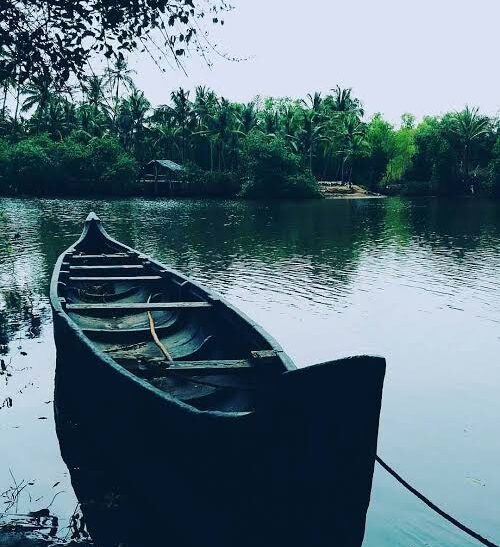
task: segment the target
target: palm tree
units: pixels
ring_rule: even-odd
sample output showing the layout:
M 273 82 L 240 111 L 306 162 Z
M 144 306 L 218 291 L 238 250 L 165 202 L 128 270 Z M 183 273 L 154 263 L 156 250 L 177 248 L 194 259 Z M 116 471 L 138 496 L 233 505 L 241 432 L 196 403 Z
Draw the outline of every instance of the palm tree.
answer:
M 192 108 L 191 116 L 195 117 L 195 123 L 196 127 L 193 135 L 195 138 L 193 144 L 196 150 L 196 156 L 198 163 L 206 165 L 208 157 L 210 164 L 210 169 L 213 170 L 213 150 L 214 142 L 209 136 L 208 130 L 210 125 L 210 122 L 214 115 L 218 106 L 218 101 L 216 93 L 204 86 L 197 86 L 195 92 L 195 99 Z
M 132 130 L 132 137 L 131 137 L 136 154 L 140 154 L 140 143 L 144 141 L 144 135 L 146 118 L 151 106 L 150 102 L 145 97 L 143 92 L 134 89 L 130 96 L 127 100 L 128 104 L 128 108 L 131 120 Z
M 313 172 L 313 159 L 316 147 L 322 138 L 322 126 L 316 123 L 316 114 L 314 110 L 311 109 L 302 111 L 302 123 L 298 135 L 299 141 L 305 154 L 307 154 L 309 158 L 309 169 Z
M 189 98 L 189 92 L 180 87 L 178 90 L 171 92 L 171 98 L 173 105 L 169 107 L 172 116 L 172 120 L 179 130 L 178 132 L 181 140 L 181 161 L 185 161 L 186 149 L 186 145 L 189 135 L 189 127 L 193 120 L 193 106 Z
M 252 129 L 256 126 L 257 122 L 257 117 L 256 106 L 254 102 L 250 102 L 243 105 L 239 105 L 237 116 L 238 126 L 240 132 L 244 135 L 248 135 Z
M 274 137 L 278 132 L 279 125 L 278 112 L 274 110 L 265 110 L 263 114 L 262 125 L 262 130 L 266 135 Z
M 342 88 L 337 85 L 335 89 L 332 89 L 333 93 L 331 105 L 334 112 L 353 113 L 362 118 L 364 114 L 364 110 L 360 101 L 356 98 L 352 96 L 352 88 Z
M 280 120 L 281 131 L 285 140 L 288 144 L 292 150 L 297 151 L 297 139 L 296 135 L 297 117 L 297 113 L 300 112 L 298 109 L 293 106 L 288 104 L 283 109 L 281 113 Z
M 490 123 L 487 117 L 480 114 L 477 107 L 471 108 L 467 105 L 463 111 L 455 113 L 454 118 L 455 125 L 453 130 L 457 135 L 461 143 L 463 161 L 464 183 L 466 186 L 470 186 L 472 193 L 474 193 L 474 186 L 470 182 L 470 165 L 471 153 L 474 145 L 480 138 L 488 133 L 490 128 Z
M 109 104 L 106 100 L 104 91 L 105 81 L 104 77 L 93 74 L 86 77 L 82 84 L 82 90 L 85 96 L 86 102 L 97 110 L 105 110 L 109 108 Z
M 316 91 L 314 94 L 307 94 L 307 97 L 309 101 L 304 100 L 302 101 L 303 103 L 306 107 L 310 107 L 315 113 L 319 113 L 320 112 L 323 100 L 321 96 L 321 93 Z
M 37 132 L 43 131 L 49 133 L 54 140 L 62 139 L 64 135 L 68 133 L 74 126 L 72 122 L 76 119 L 72 114 L 73 105 L 64 99 L 55 95 L 51 95 L 43 105 L 43 109 L 39 106 L 29 121 L 29 125 Z
M 197 86 L 195 92 L 195 98 L 193 106 L 193 110 L 198 122 L 198 129 L 200 130 L 207 127 L 208 120 L 214 113 L 218 103 L 216 94 L 211 90 L 203 86 Z
M 26 112 L 34 108 L 38 112 L 43 112 L 47 106 L 50 100 L 53 96 L 53 91 L 52 82 L 47 78 L 39 78 L 25 85 L 22 94 L 26 96 L 21 109 L 22 112 Z
M 130 91 L 134 88 L 134 84 L 131 75 L 136 73 L 134 70 L 128 68 L 126 60 L 122 57 L 118 57 L 112 66 L 106 68 L 104 75 L 104 83 L 109 87 L 112 92 L 114 91 L 115 102 L 118 103 L 119 94 L 121 85 Z
M 218 169 L 223 171 L 226 167 L 226 153 L 231 144 L 235 146 L 235 139 L 238 132 L 234 126 L 235 117 L 232 105 L 228 100 L 222 97 L 220 100 L 216 113 L 210 121 L 208 129 L 206 133 L 210 139 L 217 148 L 218 154 Z
M 353 163 L 354 159 L 366 152 L 368 145 L 365 136 L 365 125 L 359 119 L 355 113 L 349 113 L 344 117 L 342 126 L 340 132 L 340 137 L 343 144 L 339 151 L 342 156 L 342 169 L 341 180 L 344 181 L 345 167 L 349 167 L 348 183 L 350 188 L 352 184 L 352 177 Z

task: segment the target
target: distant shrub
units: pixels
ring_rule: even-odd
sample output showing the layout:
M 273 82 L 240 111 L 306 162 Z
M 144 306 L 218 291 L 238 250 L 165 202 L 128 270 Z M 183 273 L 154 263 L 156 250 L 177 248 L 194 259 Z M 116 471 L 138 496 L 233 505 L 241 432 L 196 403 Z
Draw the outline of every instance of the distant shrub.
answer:
M 319 195 L 317 183 L 310 173 L 306 171 L 299 157 L 291 152 L 282 138 L 270 138 L 259 132 L 255 132 L 247 137 L 242 156 L 242 171 L 245 181 L 242 187 L 241 196 L 246 198 L 315 197 Z
M 4 140 L 0 138 L 0 193 L 8 193 L 10 186 L 7 176 L 7 171 L 9 163 L 9 144 Z
M 184 166 L 184 170 L 180 176 L 182 183 L 178 191 L 183 196 L 233 197 L 238 194 L 241 188 L 241 184 L 240 179 L 237 173 L 230 171 L 218 172 L 220 171 L 206 171 L 200 168 L 195 163 L 188 163 Z
M 36 139 L 27 139 L 18 143 L 12 147 L 8 156 L 8 163 L 6 167 L 6 176 L 10 184 L 15 188 L 18 193 L 38 195 L 45 193 L 54 180 L 53 175 L 52 163 L 50 158 L 46 151 Z
M 500 135 L 497 139 L 492 152 L 492 157 L 488 169 L 488 175 L 486 180 L 484 184 L 484 193 L 491 196 L 500 197 Z
M 85 150 L 85 163 L 82 167 L 82 177 L 87 180 L 91 190 L 97 193 L 117 195 L 130 193 L 135 186 L 137 176 L 138 168 L 137 162 L 129 155 L 124 150 L 120 143 L 115 139 L 109 137 L 95 138 L 90 141 Z

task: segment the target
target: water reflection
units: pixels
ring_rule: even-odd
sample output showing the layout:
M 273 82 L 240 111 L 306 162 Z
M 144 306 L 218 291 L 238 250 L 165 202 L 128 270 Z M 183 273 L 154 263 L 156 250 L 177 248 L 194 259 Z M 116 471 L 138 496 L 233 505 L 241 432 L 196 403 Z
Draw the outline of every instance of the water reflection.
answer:
M 0 424 L 4 465 L 0 467 L 0 492 L 10 486 L 9 464 L 17 478 L 36 477 L 31 504 L 27 495 L 21 502 L 24 514 L 45 507 L 55 492 L 51 488 L 58 480 L 67 492 L 57 497 L 50 511 L 67 526 L 76 505 L 54 433 L 51 405 L 55 358 L 46 294 L 52 268 L 59 253 L 81 234 L 81 222 L 89 210 L 95 210 L 115 237 L 168 263 L 221 293 L 271 332 L 300 366 L 354 353 L 381 353 L 389 359 L 380 436 L 380 454 L 414 484 L 449 511 L 491 538 L 500 537 L 498 517 L 500 492 L 498 420 L 500 380 L 498 357 L 500 350 L 500 204 L 475 200 L 394 200 L 329 200 L 307 203 L 246 203 L 227 201 L 164 200 L 73 201 L 0 199 L 0 350 L 5 369 L 0 365 Z M 433 544 L 461 547 L 474 544 L 423 508 L 378 470 L 364 547 L 391 545 L 411 546 Z
M 117 462 L 107 459 L 108 454 L 101 448 L 96 452 L 97 439 L 88 426 L 92 427 L 91 421 L 82 424 L 72 406 L 71 386 L 64 385 L 61 374 L 56 375 L 55 404 L 55 418 L 58 439 L 62 455 L 70 473 L 71 482 L 79 501 L 78 506 L 71 518 L 71 538 L 81 540 L 91 536 L 99 547 L 128 547 L 145 545 L 147 540 L 146 535 L 151 523 L 147 521 L 153 520 L 152 513 L 145 510 L 145 504 L 141 502 L 137 493 L 133 494 L 133 489 L 128 486 L 126 481 L 116 473 Z M 166 540 L 160 536 L 148 544 L 161 544 Z M 137 470 L 142 473 L 147 473 L 151 470 Z M 92 405 L 90 397 L 87 404 Z M 96 459 L 96 453 L 101 456 Z M 121 456 L 114 454 L 115 458 Z

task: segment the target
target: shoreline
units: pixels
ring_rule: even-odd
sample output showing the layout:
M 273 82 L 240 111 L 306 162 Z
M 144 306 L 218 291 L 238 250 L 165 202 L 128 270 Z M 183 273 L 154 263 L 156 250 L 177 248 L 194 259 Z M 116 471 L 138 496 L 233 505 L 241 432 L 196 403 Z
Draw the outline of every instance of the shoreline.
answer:
M 350 188 L 347 184 L 337 181 L 318 181 L 318 186 L 323 197 L 327 199 L 373 199 L 384 198 L 388 196 L 375 192 L 371 192 L 362 186 L 353 183 Z

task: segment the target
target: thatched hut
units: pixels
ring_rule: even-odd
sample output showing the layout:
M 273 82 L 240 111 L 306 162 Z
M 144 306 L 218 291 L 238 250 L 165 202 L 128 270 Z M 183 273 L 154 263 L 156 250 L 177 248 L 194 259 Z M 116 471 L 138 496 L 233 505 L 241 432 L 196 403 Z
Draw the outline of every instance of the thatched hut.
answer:
M 151 188 L 150 192 L 157 196 L 160 193 L 172 194 L 175 189 L 175 187 L 179 182 L 180 176 L 184 168 L 180 165 L 170 160 L 164 159 L 154 159 L 144 166 L 142 181 L 148 186 L 151 185 Z

